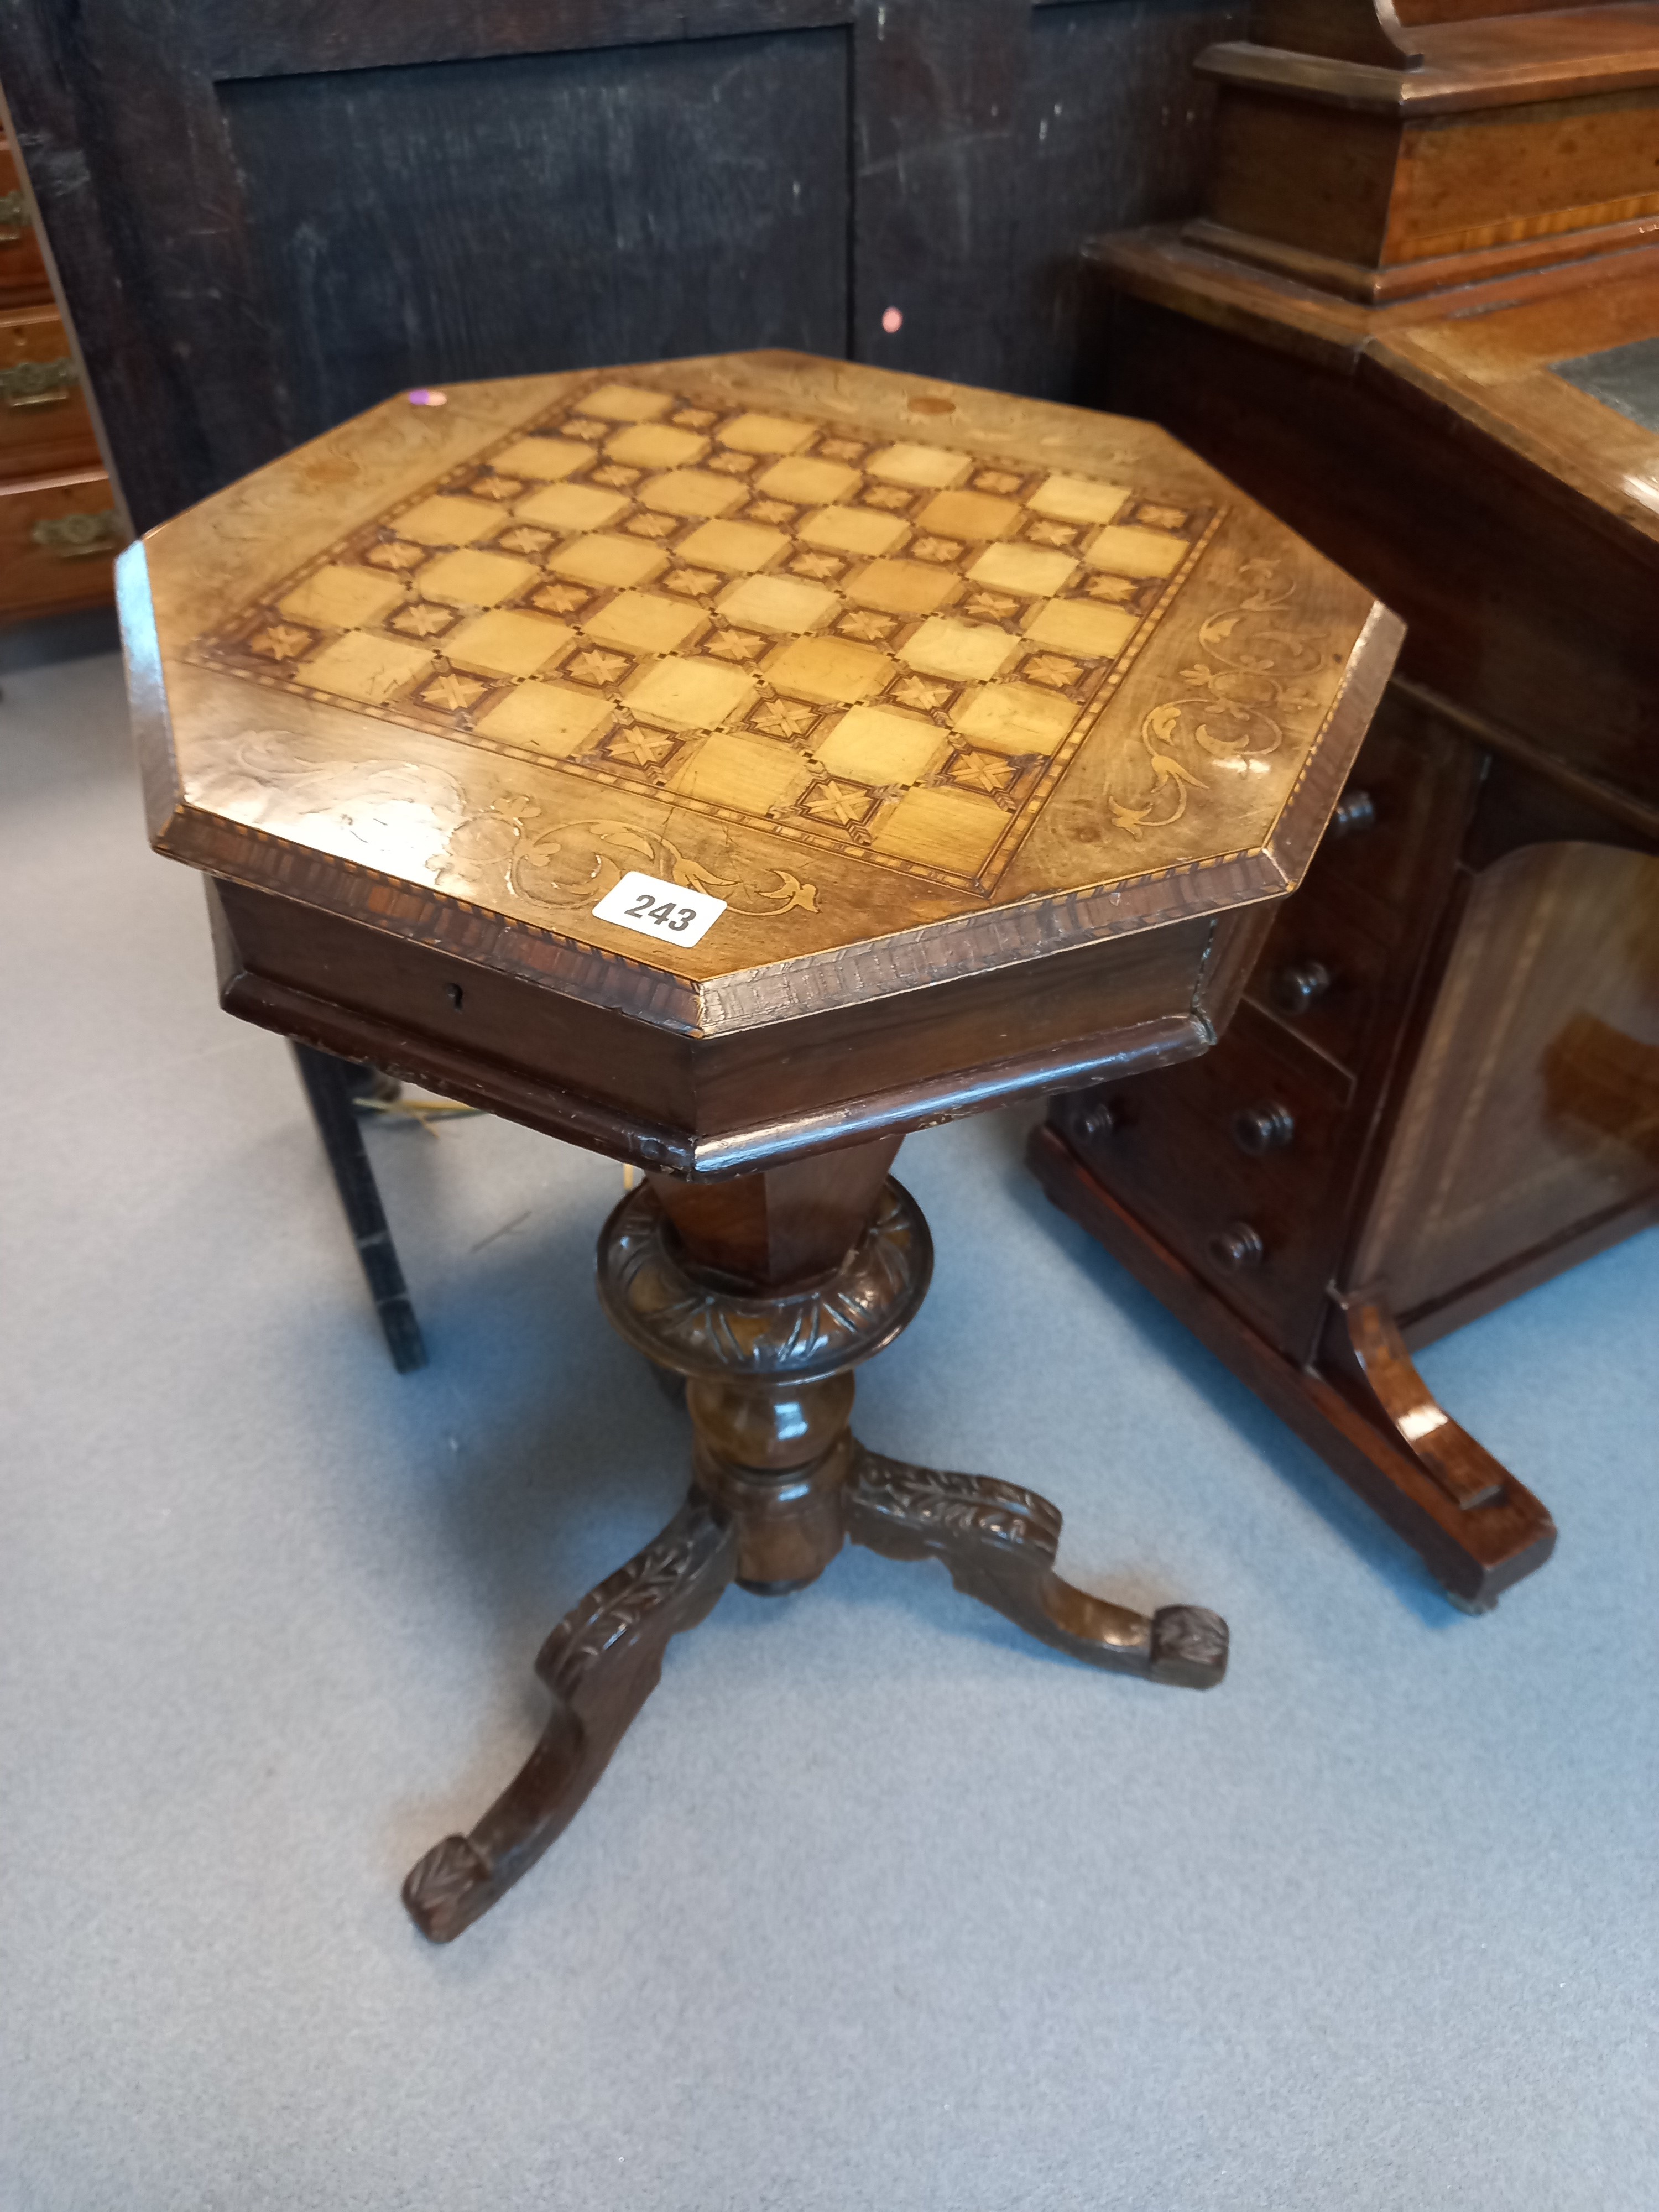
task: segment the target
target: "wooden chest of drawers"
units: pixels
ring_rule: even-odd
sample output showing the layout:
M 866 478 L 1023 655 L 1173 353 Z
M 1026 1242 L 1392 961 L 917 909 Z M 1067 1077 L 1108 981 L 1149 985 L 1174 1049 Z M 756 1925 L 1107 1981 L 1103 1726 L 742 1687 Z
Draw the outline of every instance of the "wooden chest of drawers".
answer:
M 7 138 L 0 131 L 0 309 L 37 302 L 51 297 L 51 288 L 16 155 Z
M 113 597 L 112 561 L 127 536 L 118 496 L 105 468 L 73 339 L 56 302 L 15 149 L 0 136 L 0 623 L 21 621 L 109 602 Z
M 1136 1211 L 1177 1255 L 1212 1281 L 1224 1301 L 1282 1355 L 1303 1365 L 1316 1356 L 1328 1284 L 1338 1273 L 1349 1229 L 1346 1194 L 1359 1175 L 1376 1119 L 1375 1101 L 1398 1042 L 1401 1012 L 1415 988 L 1433 915 L 1443 905 L 1474 793 L 1474 760 L 1395 690 L 1386 697 L 1324 846 L 1299 893 L 1275 917 L 1235 1023 L 1212 1053 L 1147 1083 L 1059 1100 L 1054 1125 L 1103 1182 L 1133 1194 Z

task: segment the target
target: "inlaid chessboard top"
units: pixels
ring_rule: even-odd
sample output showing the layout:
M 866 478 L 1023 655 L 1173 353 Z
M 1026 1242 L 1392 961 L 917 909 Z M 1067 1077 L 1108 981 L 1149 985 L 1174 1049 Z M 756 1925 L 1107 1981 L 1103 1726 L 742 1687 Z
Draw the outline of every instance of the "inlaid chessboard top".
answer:
M 161 682 L 147 746 L 157 842 L 219 872 L 317 896 L 330 872 L 406 887 L 696 981 L 1014 908 L 1049 909 L 1055 942 L 1272 895 L 1297 878 L 1346 767 L 1332 733 L 1376 612 L 1369 595 L 1150 426 L 802 356 L 736 356 L 449 388 L 436 406 L 402 394 L 153 532 L 127 574 L 129 631 L 147 563 Z M 629 872 L 706 893 L 726 910 L 693 946 L 645 937 L 592 911 Z

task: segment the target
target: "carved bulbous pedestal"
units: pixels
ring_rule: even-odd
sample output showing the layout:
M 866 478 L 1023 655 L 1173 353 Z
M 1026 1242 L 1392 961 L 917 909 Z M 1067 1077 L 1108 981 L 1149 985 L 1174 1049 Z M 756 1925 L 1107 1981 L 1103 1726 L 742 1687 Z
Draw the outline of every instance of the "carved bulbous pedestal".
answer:
M 658 1365 L 684 1376 L 693 1437 L 693 1481 L 685 1504 L 661 1535 L 573 1607 L 548 1638 L 537 1662 L 553 1702 L 544 1732 L 525 1766 L 468 1836 L 444 1838 L 411 1871 L 403 1893 L 417 1925 L 434 1941 L 449 1941 L 487 1910 L 565 1829 L 658 1680 L 668 1639 L 700 1624 L 731 1582 L 762 1596 L 784 1595 L 816 1580 L 848 1540 L 896 1559 L 940 1559 L 959 1588 L 1071 1656 L 1163 1683 L 1208 1688 L 1226 1671 L 1228 1630 L 1214 1612 L 1177 1605 L 1146 1617 L 1075 1589 L 1054 1572 L 1062 1517 L 1046 1499 L 1006 1482 L 908 1465 L 867 1449 L 851 1432 L 854 1368 L 896 1340 L 918 1311 L 933 1273 L 932 1240 L 915 1199 L 886 1175 L 898 1139 L 887 1138 L 725 1185 L 696 1187 L 656 1176 L 626 1198 L 607 1222 L 599 1243 L 599 1297 L 618 1331 Z

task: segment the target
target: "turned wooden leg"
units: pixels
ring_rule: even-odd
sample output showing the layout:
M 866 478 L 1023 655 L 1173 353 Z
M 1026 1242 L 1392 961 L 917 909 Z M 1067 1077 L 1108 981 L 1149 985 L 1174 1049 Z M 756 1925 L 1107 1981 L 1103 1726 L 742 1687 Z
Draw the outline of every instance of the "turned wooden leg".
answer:
M 854 1540 L 894 1559 L 941 1559 L 958 1589 L 989 1606 L 1042 1641 L 1095 1666 L 1139 1674 L 1160 1683 L 1198 1688 L 1213 1687 L 1224 1676 L 1228 1654 L 1227 1625 L 1213 1612 L 1191 1606 L 1166 1606 L 1150 1617 L 1099 1599 L 1062 1580 L 1054 1570 L 1062 1520 L 1058 1508 L 1035 1493 L 995 1480 L 917 1467 L 855 1446 L 846 1502 L 848 1534 Z
M 536 1668 L 553 1695 L 553 1709 L 539 1741 L 521 1771 L 467 1836 L 451 1835 L 426 1853 L 404 1881 L 404 1901 L 422 1931 L 434 1941 L 449 1942 L 487 1911 L 557 1838 L 580 1808 L 659 1679 L 667 1642 L 704 1620 L 732 1577 L 738 1553 L 731 1522 L 706 1500 L 695 1494 L 661 1535 L 574 1606 L 546 1639 Z

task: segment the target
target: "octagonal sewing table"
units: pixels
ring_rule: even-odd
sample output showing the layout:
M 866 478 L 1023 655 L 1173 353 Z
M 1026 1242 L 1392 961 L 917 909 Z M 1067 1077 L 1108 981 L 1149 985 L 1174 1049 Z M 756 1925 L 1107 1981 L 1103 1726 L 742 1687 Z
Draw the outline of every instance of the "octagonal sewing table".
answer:
M 599 1238 L 599 1297 L 623 1336 L 687 1384 L 695 1455 L 689 1500 L 665 1534 L 571 1610 L 538 1661 L 553 1711 L 532 1759 L 469 1836 L 441 1841 L 410 1875 L 404 1899 L 428 1936 L 452 1937 L 491 1905 L 568 1823 L 659 1676 L 666 1640 L 702 1619 L 730 1581 L 769 1595 L 811 1582 L 849 1539 L 897 1558 L 940 1558 L 961 1588 L 1080 1660 L 1197 1687 L 1224 1670 L 1225 1626 L 1195 1606 L 1136 1614 L 1057 1577 L 1057 1510 L 1011 1483 L 900 1464 L 852 1435 L 853 1372 L 913 1318 L 932 1268 L 926 1222 L 889 1170 L 904 1131 L 1000 1102 L 1201 1052 L 1229 1015 L 1273 904 L 1301 878 L 1398 649 L 1399 625 L 1369 595 L 1170 439 L 1146 425 L 806 356 L 764 353 L 467 386 L 391 399 L 156 530 L 122 561 L 121 605 L 153 842 L 210 876 L 224 1006 L 303 1042 L 375 1064 L 644 1170 Z

